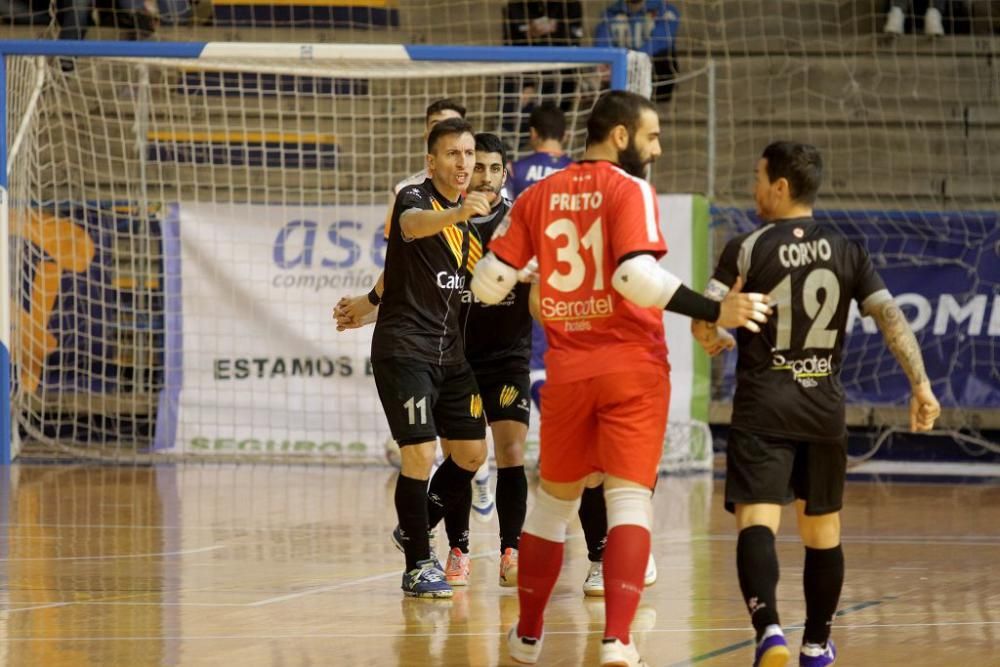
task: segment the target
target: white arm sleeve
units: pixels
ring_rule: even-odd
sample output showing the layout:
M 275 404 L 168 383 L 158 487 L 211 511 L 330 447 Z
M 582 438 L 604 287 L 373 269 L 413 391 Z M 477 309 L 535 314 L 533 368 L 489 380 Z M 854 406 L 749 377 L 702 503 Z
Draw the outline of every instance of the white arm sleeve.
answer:
M 500 303 L 517 283 L 517 270 L 497 258 L 494 253 L 490 252 L 476 264 L 471 286 L 472 293 L 482 302 L 491 305 Z
M 646 254 L 627 259 L 618 266 L 612 278 L 612 285 L 623 297 L 638 306 L 665 308 L 677 290 L 682 284 L 681 280 L 661 267 L 653 256 Z

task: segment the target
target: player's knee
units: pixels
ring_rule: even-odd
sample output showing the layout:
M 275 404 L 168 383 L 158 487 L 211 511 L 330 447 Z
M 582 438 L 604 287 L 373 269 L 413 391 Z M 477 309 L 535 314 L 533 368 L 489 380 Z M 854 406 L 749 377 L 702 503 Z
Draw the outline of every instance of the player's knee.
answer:
M 523 443 L 519 441 L 495 441 L 494 445 L 494 449 L 497 467 L 503 468 L 523 465 Z
M 639 526 L 648 530 L 652 529 L 652 515 L 651 490 L 638 487 L 617 487 L 619 488 L 605 489 L 604 493 L 607 510 L 607 522 L 609 531 L 617 526 L 626 525 L 632 525 Z
M 536 493 L 535 504 L 525 521 L 522 532 L 553 542 L 564 543 L 568 524 L 577 513 L 580 503 L 579 497 L 574 500 L 566 500 L 557 498 L 548 493 L 540 487 Z
M 450 454 L 455 464 L 464 469 L 474 471 L 478 469 L 486 459 L 487 453 L 487 448 L 485 439 L 480 441 L 451 441 Z
M 736 504 L 735 513 L 738 529 L 742 530 L 752 526 L 765 526 L 777 535 L 780 526 L 781 512 L 781 505 L 760 503 L 762 504 Z
M 604 473 L 600 472 L 593 472 L 588 475 L 585 480 L 585 488 L 595 488 L 603 483 L 605 479 Z
M 435 454 L 435 442 L 426 442 L 422 443 L 400 444 L 400 453 L 401 471 L 404 476 L 416 479 L 427 479 L 434 462 Z
M 799 527 L 800 536 L 804 545 L 814 549 L 828 549 L 833 548 L 840 544 L 840 528 L 839 512 L 817 516 L 800 516 Z

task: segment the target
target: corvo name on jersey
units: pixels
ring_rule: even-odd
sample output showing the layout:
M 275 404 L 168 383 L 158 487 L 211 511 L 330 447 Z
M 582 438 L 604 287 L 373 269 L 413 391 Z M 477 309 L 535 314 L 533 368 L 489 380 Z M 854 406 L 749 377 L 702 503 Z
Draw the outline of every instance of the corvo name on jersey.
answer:
M 833 254 L 829 243 L 825 238 L 814 241 L 785 244 L 780 245 L 778 253 L 780 262 L 786 268 L 805 266 L 819 260 L 829 260 Z
M 464 274 L 460 275 L 454 273 L 450 273 L 446 271 L 440 271 L 436 274 L 438 286 L 443 289 L 465 289 L 466 276 Z
M 585 192 L 572 194 L 564 193 L 556 193 L 551 195 L 550 202 L 550 210 L 573 211 L 580 211 L 595 210 L 599 208 L 603 202 L 603 194 L 599 191 L 594 192 Z

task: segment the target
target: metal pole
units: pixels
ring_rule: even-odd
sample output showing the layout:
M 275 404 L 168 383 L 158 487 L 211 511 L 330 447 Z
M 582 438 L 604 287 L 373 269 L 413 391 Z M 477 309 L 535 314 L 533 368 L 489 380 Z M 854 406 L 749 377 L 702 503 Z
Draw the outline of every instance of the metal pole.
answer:
M 710 203 L 714 201 L 715 193 L 716 147 L 716 63 L 714 59 L 709 59 L 707 71 L 708 75 L 708 98 L 707 121 L 707 173 L 706 196 Z

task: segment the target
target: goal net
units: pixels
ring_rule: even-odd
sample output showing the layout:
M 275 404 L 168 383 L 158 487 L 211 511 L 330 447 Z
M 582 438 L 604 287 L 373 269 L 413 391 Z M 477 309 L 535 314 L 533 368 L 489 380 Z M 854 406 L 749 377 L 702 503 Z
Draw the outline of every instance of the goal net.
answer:
M 489 2 L 485 0 L 399 0 L 399 28 L 414 38 L 465 44 L 499 43 L 512 37 L 535 43 L 557 40 L 594 44 L 610 35 L 614 44 L 650 52 L 654 70 L 653 92 L 661 114 L 663 155 L 655 166 L 653 182 L 658 192 L 704 193 L 711 202 L 712 242 L 717 253 L 728 238 L 757 226 L 751 193 L 753 165 L 768 142 L 783 139 L 813 143 L 823 152 L 825 169 L 817 210 L 820 217 L 865 245 L 916 333 L 944 412 L 939 426 L 975 454 L 984 454 L 1000 437 L 1000 279 L 997 249 L 1000 220 L 1000 125 L 996 63 L 1000 54 L 1000 3 L 984 0 L 956 0 L 933 3 L 914 0 L 891 16 L 888 0 L 721 0 L 632 3 L 590 0 L 551 3 Z M 865 431 L 873 448 L 888 434 L 907 428 L 908 383 L 870 320 L 852 316 L 843 374 L 850 425 Z M 734 354 L 714 363 L 712 423 L 728 423 L 733 386 Z M 547 19 L 556 19 L 569 29 L 546 32 Z M 262 35 L 271 29 L 258 21 L 246 27 Z M 950 456 L 961 448 L 939 447 L 937 453 Z
M 382 460 L 388 430 L 377 399 L 369 361 L 371 329 L 336 334 L 330 314 L 339 297 L 369 291 L 385 261 L 382 227 L 393 184 L 423 167 L 424 108 L 436 99 L 451 97 L 465 105 L 474 128 L 503 136 L 517 156 L 527 150 L 526 102 L 552 101 L 567 111 L 569 152 L 581 154 L 588 110 L 600 92 L 612 85 L 649 93 L 649 59 L 622 51 L 588 50 L 536 53 L 521 49 L 292 45 L 288 44 L 110 45 L 102 58 L 57 42 L 29 47 L 48 55 L 6 55 L 11 276 L 14 433 L 23 453 L 130 459 L 181 456 L 343 461 Z M 671 429 L 670 466 L 686 467 L 694 450 L 705 461 L 710 452 L 703 429 L 683 421 Z

